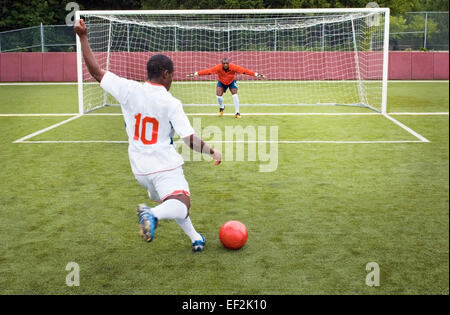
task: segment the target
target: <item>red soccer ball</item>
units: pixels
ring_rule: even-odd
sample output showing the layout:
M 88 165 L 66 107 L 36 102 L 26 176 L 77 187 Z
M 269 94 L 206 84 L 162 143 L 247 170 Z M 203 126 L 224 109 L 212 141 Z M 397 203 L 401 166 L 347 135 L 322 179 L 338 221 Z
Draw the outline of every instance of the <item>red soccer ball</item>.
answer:
M 248 231 L 246 227 L 242 222 L 234 220 L 225 222 L 220 229 L 219 234 L 219 238 L 222 243 L 226 248 L 235 250 L 240 248 L 244 246 L 248 238 Z

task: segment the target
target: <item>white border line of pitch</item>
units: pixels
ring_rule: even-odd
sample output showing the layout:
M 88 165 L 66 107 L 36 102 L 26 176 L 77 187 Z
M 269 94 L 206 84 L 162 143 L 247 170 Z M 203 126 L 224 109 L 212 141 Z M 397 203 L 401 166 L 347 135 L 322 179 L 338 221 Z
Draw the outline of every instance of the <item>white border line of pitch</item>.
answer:
M 289 112 L 285 113 L 246 113 L 241 115 L 246 116 L 316 116 L 314 115 L 321 116 L 376 116 L 382 114 L 376 113 L 300 113 L 292 113 Z M 24 114 L 0 114 L 0 117 L 55 117 L 76 116 L 80 114 L 76 113 L 63 113 L 59 114 L 41 113 L 28 113 Z M 449 115 L 449 112 L 396 112 L 392 113 L 388 113 L 388 115 L 399 115 L 424 116 L 430 116 Z M 122 116 L 122 113 L 90 113 L 83 116 Z M 187 113 L 186 116 L 217 116 L 217 113 Z M 224 116 L 234 116 L 234 114 L 229 113 L 225 113 Z
M 324 80 L 320 81 L 296 80 L 285 81 L 273 80 L 267 80 L 263 81 L 259 80 L 240 80 L 239 83 L 323 83 L 353 83 L 358 82 L 353 80 Z M 30 86 L 37 85 L 35 86 L 44 85 L 78 85 L 78 82 L 8 82 L 6 83 L 0 83 L 0 86 Z M 449 83 L 449 80 L 389 80 L 388 83 Z M 189 84 L 194 83 L 211 84 L 217 81 L 213 80 L 211 81 L 174 81 L 174 84 Z M 363 81 L 369 83 L 378 83 L 382 81 Z M 87 84 L 99 84 L 96 82 L 90 82 Z
M 207 141 L 212 144 L 233 143 L 267 143 L 290 144 L 388 144 L 411 143 L 423 143 L 427 141 L 415 140 L 364 140 L 346 141 L 324 140 L 279 140 L 277 141 Z M 79 140 L 81 141 L 73 140 L 74 141 L 66 140 L 47 140 L 43 141 L 39 140 L 33 141 L 28 141 L 24 140 L 22 141 L 16 141 L 13 143 L 36 144 L 52 144 L 75 143 L 106 143 L 123 144 L 127 144 L 129 141 L 98 140 Z M 180 142 L 174 142 L 177 143 L 182 143 Z
M 283 142 L 285 143 L 395 143 L 426 142 L 430 142 L 430 141 L 410 128 L 393 118 L 388 115 L 390 114 L 383 114 L 384 117 L 390 120 L 409 133 L 413 135 L 421 141 L 352 141 L 295 141 Z M 25 136 L 13 142 L 14 143 L 38 143 L 35 141 L 25 141 L 31 138 L 55 128 L 74 120 L 85 115 L 77 114 L 68 119 L 33 133 Z M 284 113 L 286 114 L 319 115 L 332 115 L 336 116 L 351 115 L 381 115 L 377 113 Z M 66 142 L 57 141 L 45 142 L 41 141 L 40 143 L 68 143 Z M 111 116 L 118 116 L 122 114 L 118 113 L 106 114 L 106 115 Z M 85 143 L 85 141 L 73 141 L 69 143 Z M 94 114 L 90 114 L 96 116 L 100 115 L 105 116 L 105 114 Z M 268 115 L 268 113 L 259 113 L 257 114 Z M 110 141 L 99 141 L 104 143 Z M 90 143 L 97 141 L 88 141 Z M 118 143 L 113 141 L 112 143 Z M 283 143 L 282 141 L 277 143 Z

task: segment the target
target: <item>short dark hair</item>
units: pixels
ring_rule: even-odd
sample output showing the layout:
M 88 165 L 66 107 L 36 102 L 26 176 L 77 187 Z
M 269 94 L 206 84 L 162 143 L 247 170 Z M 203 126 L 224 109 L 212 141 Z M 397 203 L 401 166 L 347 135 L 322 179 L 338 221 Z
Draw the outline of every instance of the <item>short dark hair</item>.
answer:
M 222 63 L 229 63 L 229 59 L 226 57 L 225 56 L 222 60 Z
M 155 79 L 161 77 L 164 71 L 168 70 L 171 74 L 174 70 L 174 66 L 172 60 L 168 57 L 164 55 L 160 54 L 156 54 L 158 55 L 154 55 L 148 60 L 147 65 L 148 79 Z

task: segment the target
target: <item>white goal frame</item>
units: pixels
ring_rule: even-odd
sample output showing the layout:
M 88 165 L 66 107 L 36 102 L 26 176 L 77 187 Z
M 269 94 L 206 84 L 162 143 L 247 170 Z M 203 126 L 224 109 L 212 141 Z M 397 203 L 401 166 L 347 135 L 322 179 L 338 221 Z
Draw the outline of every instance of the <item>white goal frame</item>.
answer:
M 75 11 L 75 19 L 78 20 L 82 16 L 86 14 L 111 15 L 168 15 L 190 15 L 194 14 L 209 15 L 232 14 L 281 14 L 334 13 L 384 13 L 383 61 L 382 80 L 381 105 L 380 114 L 387 114 L 387 96 L 389 53 L 389 32 L 390 8 L 343 8 L 341 9 L 255 9 L 203 10 L 104 10 L 98 11 L 94 10 L 84 11 Z M 80 115 L 85 114 L 83 94 L 83 64 L 81 48 L 81 44 L 78 36 L 76 36 L 77 58 L 78 97 L 79 111 Z

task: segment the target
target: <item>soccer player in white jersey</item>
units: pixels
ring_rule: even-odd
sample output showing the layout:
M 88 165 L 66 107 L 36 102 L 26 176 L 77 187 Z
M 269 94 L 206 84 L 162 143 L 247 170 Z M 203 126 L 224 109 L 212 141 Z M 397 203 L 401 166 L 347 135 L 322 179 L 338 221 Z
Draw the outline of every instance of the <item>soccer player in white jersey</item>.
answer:
M 129 141 L 129 157 L 132 170 L 138 182 L 147 189 L 150 197 L 160 204 L 153 208 L 143 204 L 138 205 L 137 210 L 141 237 L 149 243 L 153 240 L 158 221 L 165 219 L 172 219 L 176 221 L 191 240 L 194 251 L 203 251 L 206 242 L 205 238 L 195 230 L 189 217 L 190 199 L 189 186 L 184 176 L 182 166 L 184 162 L 180 154 L 176 152 L 172 139 L 175 131 L 194 151 L 210 154 L 214 159 L 217 166 L 221 161 L 222 157 L 220 152 L 210 147 L 194 134 L 194 130 L 183 110 L 181 102 L 175 98 L 168 92 L 172 82 L 174 70 L 172 61 L 164 55 L 155 55 L 150 58 L 147 64 L 148 77 L 146 82 L 142 83 L 122 78 L 108 71 L 101 69 L 93 54 L 88 41 L 88 31 L 83 19 L 76 21 L 74 28 L 81 42 L 82 54 L 89 72 L 100 84 L 102 88 L 116 98 L 121 105 L 122 111 L 126 124 L 126 129 Z

